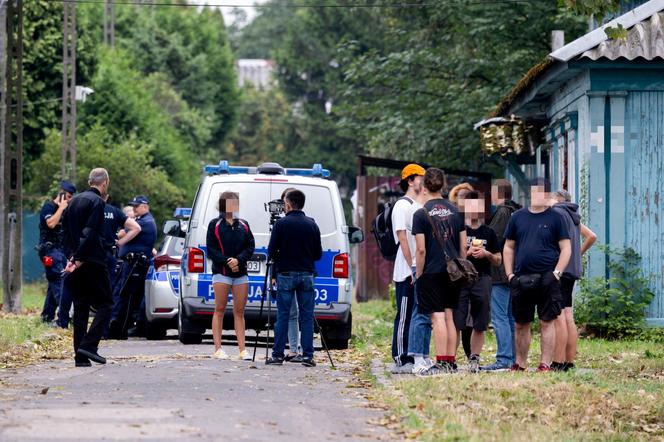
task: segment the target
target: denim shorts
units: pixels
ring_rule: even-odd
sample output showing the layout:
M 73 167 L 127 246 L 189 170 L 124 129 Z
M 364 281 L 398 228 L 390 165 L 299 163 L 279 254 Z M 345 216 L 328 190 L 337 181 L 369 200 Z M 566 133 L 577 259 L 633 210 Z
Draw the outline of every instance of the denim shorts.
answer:
M 212 283 L 221 283 L 226 284 L 231 286 L 235 286 L 244 284 L 248 284 L 249 282 L 248 276 L 243 276 L 235 278 L 230 277 L 219 274 L 213 274 Z

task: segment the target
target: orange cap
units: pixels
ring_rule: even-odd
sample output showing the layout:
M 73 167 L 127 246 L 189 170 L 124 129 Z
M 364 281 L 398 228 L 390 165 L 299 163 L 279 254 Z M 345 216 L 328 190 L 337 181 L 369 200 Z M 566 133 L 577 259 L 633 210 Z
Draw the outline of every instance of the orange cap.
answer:
M 413 164 L 411 163 L 406 166 L 402 171 L 401 176 L 401 180 L 404 180 L 413 175 L 424 176 L 425 172 L 425 169 L 421 166 L 417 164 Z

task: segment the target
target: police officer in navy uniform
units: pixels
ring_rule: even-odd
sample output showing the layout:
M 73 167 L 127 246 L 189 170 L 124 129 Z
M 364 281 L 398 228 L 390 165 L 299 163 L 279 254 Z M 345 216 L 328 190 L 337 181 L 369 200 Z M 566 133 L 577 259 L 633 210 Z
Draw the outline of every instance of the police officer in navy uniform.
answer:
M 134 207 L 137 222 L 141 229 L 137 236 L 120 248 L 120 257 L 123 261 L 121 271 L 114 288 L 114 297 L 117 301 L 114 305 L 112 318 L 109 333 L 109 339 L 126 339 L 129 334 L 129 329 L 135 324 L 133 335 L 140 335 L 145 323 L 145 313 L 140 311 L 144 306 L 144 295 L 145 279 L 152 257 L 152 252 L 157 236 L 156 222 L 150 212 L 149 199 L 143 195 L 138 195 L 129 204 Z
M 45 271 L 45 275 L 48 282 L 48 287 L 41 316 L 42 321 L 49 323 L 54 320 L 56 311 L 59 304 L 63 287 L 63 274 L 67 261 L 63 248 L 62 216 L 77 189 L 70 181 L 61 181 L 57 196 L 52 200 L 45 202 L 41 209 L 39 221 L 40 239 L 37 249 Z M 63 328 L 68 327 L 65 322 Z M 67 318 L 69 312 L 67 309 Z
M 141 229 L 139 225 L 134 219 L 129 217 L 120 209 L 110 203 L 108 198 L 104 210 L 103 246 L 106 253 L 107 265 L 112 286 L 114 286 L 117 277 L 118 261 L 118 249 L 132 240 L 140 233 Z M 123 230 L 122 236 L 120 239 L 118 233 Z

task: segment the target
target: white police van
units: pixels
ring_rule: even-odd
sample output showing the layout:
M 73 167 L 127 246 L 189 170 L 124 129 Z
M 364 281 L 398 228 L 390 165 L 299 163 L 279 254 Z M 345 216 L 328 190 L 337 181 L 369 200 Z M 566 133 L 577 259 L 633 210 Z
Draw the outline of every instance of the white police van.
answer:
M 256 247 L 254 255 L 248 263 L 249 281 L 249 293 L 245 316 L 247 329 L 259 329 L 266 322 L 267 303 L 264 310 L 262 321 L 259 321 L 259 309 L 263 292 L 270 232 L 270 216 L 264 204 L 279 198 L 286 188 L 295 188 L 302 191 L 306 197 L 304 212 L 317 221 L 321 234 L 323 257 L 316 264 L 317 275 L 315 281 L 315 314 L 329 348 L 346 349 L 352 332 L 351 300 L 352 296 L 350 244 L 363 241 L 364 234 L 359 228 L 347 226 L 337 184 L 329 178 L 330 172 L 317 165 L 310 169 L 284 168 L 272 162 L 255 167 L 231 167 L 225 160 L 216 165 L 205 166 L 206 175 L 197 191 L 187 229 L 181 264 L 178 317 L 179 340 L 185 344 L 200 343 L 204 332 L 211 327 L 211 320 L 214 310 L 214 292 L 212 286 L 211 262 L 207 259 L 206 242 L 206 231 L 209 221 L 218 216 L 218 199 L 221 192 L 230 191 L 238 193 L 240 201 L 240 217 L 248 222 L 255 238 Z M 232 295 L 224 319 L 224 328 L 233 329 Z M 275 322 L 277 309 L 272 307 L 271 324 Z

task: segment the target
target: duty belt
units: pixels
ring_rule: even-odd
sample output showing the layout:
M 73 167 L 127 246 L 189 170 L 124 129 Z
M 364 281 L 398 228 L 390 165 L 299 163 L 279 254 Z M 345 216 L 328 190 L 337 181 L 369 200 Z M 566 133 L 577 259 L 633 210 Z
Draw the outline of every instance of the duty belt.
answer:
M 138 253 L 130 252 L 122 258 L 125 261 L 131 264 L 139 265 L 143 265 L 147 266 L 149 264 L 149 260 L 148 256 L 142 253 Z

